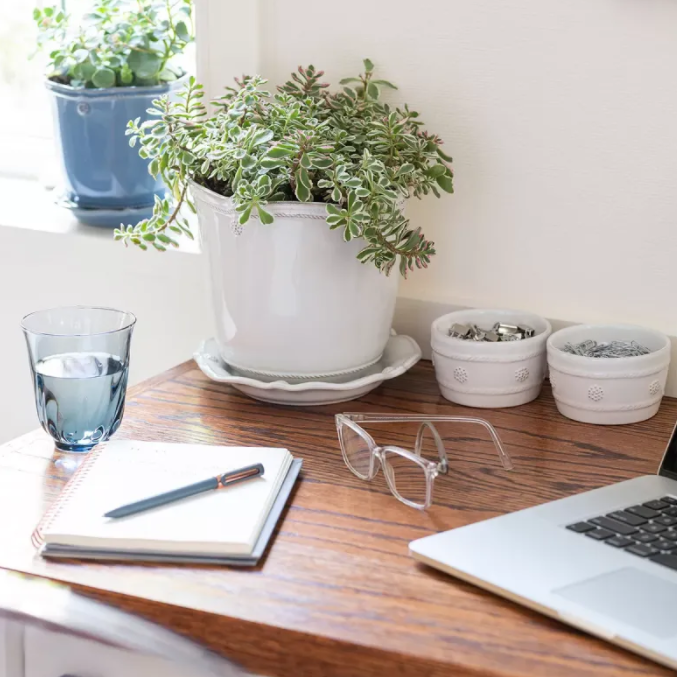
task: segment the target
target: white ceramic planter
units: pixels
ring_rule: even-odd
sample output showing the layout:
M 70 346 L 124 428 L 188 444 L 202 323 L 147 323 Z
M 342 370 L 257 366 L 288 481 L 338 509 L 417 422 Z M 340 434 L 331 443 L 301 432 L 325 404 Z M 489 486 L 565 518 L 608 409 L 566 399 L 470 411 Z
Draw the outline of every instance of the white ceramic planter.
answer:
M 473 407 L 493 408 L 517 406 L 531 401 L 539 395 L 545 374 L 546 356 L 546 341 L 552 330 L 548 320 L 528 312 L 505 310 L 472 309 L 459 311 L 442 316 L 433 322 L 431 333 L 434 365 L 438 382 L 442 395 L 452 402 Z M 453 323 L 475 324 L 483 328 L 489 328 L 497 322 L 515 325 L 525 325 L 534 329 L 536 334 L 531 338 L 518 341 L 493 343 L 468 341 L 448 336 L 449 330 Z
M 216 334 L 221 356 L 226 363 L 240 371 L 267 376 L 312 378 L 350 373 L 375 363 L 380 359 L 389 338 L 399 280 L 396 270 L 387 277 L 370 264 L 361 264 L 355 257 L 364 244 L 361 240 L 345 243 L 340 230 L 330 230 L 326 223 L 326 207 L 321 203 L 273 202 L 265 208 L 276 218 L 272 225 L 264 225 L 254 216 L 244 227 L 238 226 L 233 201 L 192 183 L 191 191 L 196 203 L 203 246 L 209 259 L 212 294 L 216 323 Z
M 658 411 L 664 390 L 670 361 L 670 342 L 667 336 L 654 330 L 628 325 L 578 325 L 558 331 L 549 338 L 547 347 L 550 378 L 558 410 L 566 417 L 582 422 L 600 424 L 624 424 L 642 421 L 654 416 Z M 559 349 L 567 343 L 578 343 L 588 339 L 599 341 L 624 340 L 634 340 L 654 351 L 648 355 L 622 358 L 594 358 L 568 354 Z

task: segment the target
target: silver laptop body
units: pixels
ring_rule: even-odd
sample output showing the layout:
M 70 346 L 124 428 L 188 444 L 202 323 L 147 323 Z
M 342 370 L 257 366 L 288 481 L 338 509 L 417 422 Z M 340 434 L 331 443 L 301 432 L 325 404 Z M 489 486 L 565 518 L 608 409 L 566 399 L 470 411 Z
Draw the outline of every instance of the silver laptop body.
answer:
M 677 436 L 674 430 L 657 475 L 641 477 L 410 542 L 410 552 L 415 559 L 673 668 L 677 670 L 677 518 L 672 526 L 677 506 Z

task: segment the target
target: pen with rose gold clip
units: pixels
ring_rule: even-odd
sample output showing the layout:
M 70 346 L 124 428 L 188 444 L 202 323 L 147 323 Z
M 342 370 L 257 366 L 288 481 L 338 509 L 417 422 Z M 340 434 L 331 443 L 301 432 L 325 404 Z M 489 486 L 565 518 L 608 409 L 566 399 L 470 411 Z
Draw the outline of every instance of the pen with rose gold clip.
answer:
M 236 483 L 263 476 L 264 468 L 262 464 L 258 463 L 232 471 L 183 487 L 122 506 L 105 513 L 104 517 L 113 518 L 121 518 L 174 502 L 200 493 L 225 488 Z

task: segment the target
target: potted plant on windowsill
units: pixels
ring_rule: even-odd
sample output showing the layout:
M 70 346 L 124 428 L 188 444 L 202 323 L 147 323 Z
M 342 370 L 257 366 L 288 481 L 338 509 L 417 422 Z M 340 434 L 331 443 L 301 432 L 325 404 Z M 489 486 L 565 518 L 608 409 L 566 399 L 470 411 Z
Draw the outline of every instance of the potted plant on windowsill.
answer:
M 147 110 L 155 99 L 182 86 L 183 69 L 176 62 L 192 39 L 191 0 L 97 0 L 88 14 L 81 18 L 73 18 L 57 7 L 36 8 L 33 14 L 39 30 L 39 46 L 49 53 L 47 84 L 53 102 L 57 147 L 64 183 L 64 204 L 72 209 L 80 220 L 101 225 L 113 226 L 150 216 L 156 195 L 163 196 L 165 190 L 161 178 L 148 174 L 148 162 L 129 147 L 124 138 L 126 124 L 130 119 L 147 118 Z
M 209 114 L 201 101 L 202 87 L 191 78 L 178 103 L 163 98 L 155 104 L 155 120 L 129 122 L 130 144 L 139 143 L 142 156 L 151 158 L 150 171 L 163 178 L 171 189 L 169 197 L 158 201 L 151 219 L 116 230 L 115 238 L 142 248 L 178 246 L 181 235 L 193 236 L 181 208 L 184 204 L 197 211 L 203 246 L 209 258 L 218 342 L 222 358 L 235 369 L 264 376 L 314 378 L 350 373 L 376 362 L 383 352 L 391 327 L 399 276 L 390 274 L 394 267 L 404 276 L 411 269 L 428 267 L 435 245 L 409 224 L 401 209 L 406 198 L 453 191 L 452 173 L 439 138 L 424 131 L 416 111 L 380 102 L 380 89 L 397 89 L 391 83 L 374 77 L 374 66 L 367 58 L 363 75 L 342 80 L 343 90 L 332 94 L 320 80 L 324 72 L 300 67 L 273 97 L 261 87 L 267 82 L 259 76 L 245 76 L 215 102 L 215 112 Z

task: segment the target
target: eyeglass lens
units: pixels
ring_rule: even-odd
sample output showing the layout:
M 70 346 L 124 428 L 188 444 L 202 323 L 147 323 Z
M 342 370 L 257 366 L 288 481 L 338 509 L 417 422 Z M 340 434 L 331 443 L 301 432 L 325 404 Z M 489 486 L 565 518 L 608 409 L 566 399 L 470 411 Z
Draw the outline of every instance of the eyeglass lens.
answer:
M 405 500 L 423 507 L 426 503 L 427 489 L 427 480 L 424 468 L 414 460 L 385 448 L 383 452 L 383 467 L 391 488 L 396 495 Z
M 371 465 L 371 452 L 368 441 L 360 434 L 344 423 L 340 429 L 340 433 L 346 460 L 353 471 L 359 475 L 365 478 L 369 476 Z

